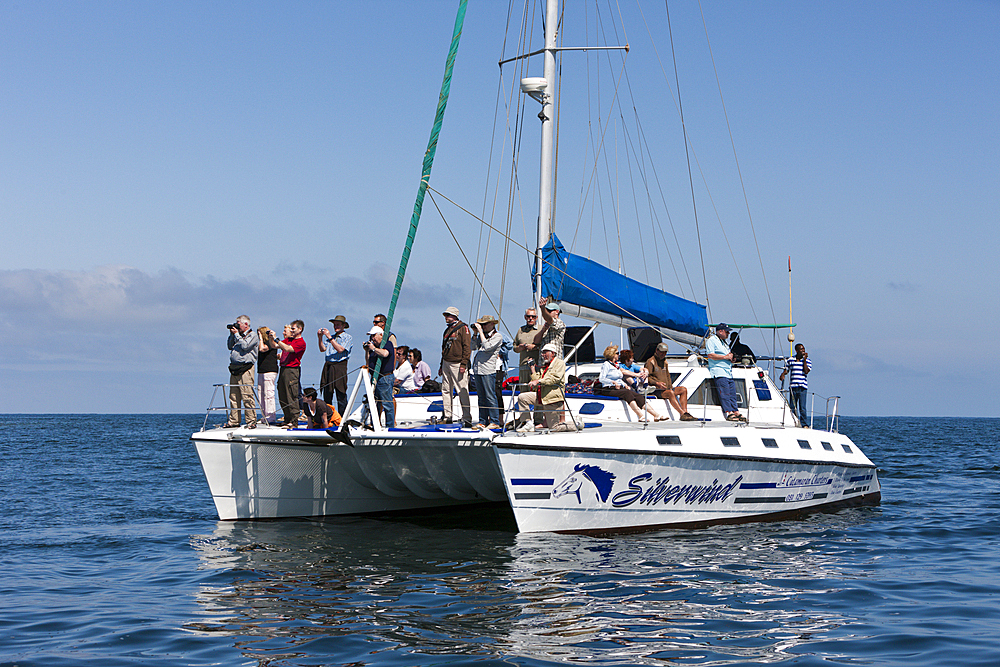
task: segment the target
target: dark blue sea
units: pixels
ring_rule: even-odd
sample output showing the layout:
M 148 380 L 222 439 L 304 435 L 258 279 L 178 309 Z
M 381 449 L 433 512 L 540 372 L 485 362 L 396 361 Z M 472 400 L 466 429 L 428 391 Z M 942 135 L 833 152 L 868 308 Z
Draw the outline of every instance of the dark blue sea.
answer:
M 1 415 L 0 420 L 0 665 L 253 665 L 257 666 L 505 664 L 810 665 L 999 665 L 1000 646 L 1000 419 L 844 418 L 841 427 L 877 463 L 883 487 L 882 505 L 784 522 L 661 532 L 609 539 L 545 534 L 519 535 L 503 508 L 398 518 L 343 518 L 319 521 L 219 522 L 189 436 L 202 425 L 202 415 Z

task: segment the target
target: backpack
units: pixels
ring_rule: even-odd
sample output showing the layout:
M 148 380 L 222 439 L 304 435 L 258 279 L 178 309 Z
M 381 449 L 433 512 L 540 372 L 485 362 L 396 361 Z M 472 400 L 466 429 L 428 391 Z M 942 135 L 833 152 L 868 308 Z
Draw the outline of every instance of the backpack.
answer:
M 513 342 L 507 335 L 502 333 L 502 343 L 497 353 L 505 370 L 508 366 L 508 360 L 510 355 L 513 351 Z

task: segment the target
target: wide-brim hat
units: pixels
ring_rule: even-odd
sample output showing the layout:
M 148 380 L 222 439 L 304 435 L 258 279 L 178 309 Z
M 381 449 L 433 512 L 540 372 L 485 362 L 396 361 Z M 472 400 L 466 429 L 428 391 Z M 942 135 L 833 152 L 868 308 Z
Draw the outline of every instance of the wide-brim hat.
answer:
M 442 315 L 451 315 L 459 319 L 459 311 L 455 306 L 450 306 L 443 311 Z
M 541 349 L 542 352 L 549 351 L 557 355 L 559 354 L 558 346 L 554 343 L 546 343 Z
M 494 324 L 498 322 L 496 318 L 491 315 L 485 315 L 476 320 L 476 323 L 481 325 L 493 323 Z
M 332 323 L 338 322 L 342 323 L 345 329 L 349 328 L 349 325 L 344 315 L 338 315 L 328 321 Z

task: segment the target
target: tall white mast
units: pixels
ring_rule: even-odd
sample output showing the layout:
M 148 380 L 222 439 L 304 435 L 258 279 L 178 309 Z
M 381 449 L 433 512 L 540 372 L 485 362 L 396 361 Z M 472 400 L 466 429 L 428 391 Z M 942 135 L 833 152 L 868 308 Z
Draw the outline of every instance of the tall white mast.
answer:
M 536 274 L 535 279 L 536 297 L 545 296 L 541 293 L 542 247 L 549 241 L 552 231 L 554 127 L 556 76 L 556 45 L 558 21 L 558 0 L 548 0 L 546 5 L 544 59 L 544 67 L 543 72 L 546 85 L 542 98 L 542 109 L 539 116 L 542 121 L 541 134 L 539 202 L 536 255 Z

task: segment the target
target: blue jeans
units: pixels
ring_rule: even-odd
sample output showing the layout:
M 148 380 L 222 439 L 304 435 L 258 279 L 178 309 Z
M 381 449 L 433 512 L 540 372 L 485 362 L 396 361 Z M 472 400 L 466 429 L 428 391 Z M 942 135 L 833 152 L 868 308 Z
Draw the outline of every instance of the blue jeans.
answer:
M 791 410 L 794 415 L 798 416 L 799 420 L 802 425 L 808 425 L 807 400 L 807 387 L 790 387 L 790 404 Z
M 738 410 L 737 405 L 736 393 L 734 379 L 727 377 L 713 377 L 718 392 L 721 405 L 724 414 L 729 414 Z
M 377 382 L 374 391 L 377 404 L 385 414 L 385 425 L 387 428 L 394 427 L 394 415 L 393 384 L 394 376 L 391 374 L 381 376 Z
M 389 375 L 382 376 L 375 384 L 373 391 L 379 413 L 385 412 L 385 424 L 386 428 L 394 427 L 394 408 L 392 388 L 394 376 L 390 373 Z M 369 408 L 366 401 L 362 411 L 362 419 L 364 423 L 368 423 L 371 415 Z
M 500 413 L 496 395 L 496 373 L 490 374 L 474 374 L 473 377 L 479 408 L 479 421 L 484 425 L 500 423 Z

